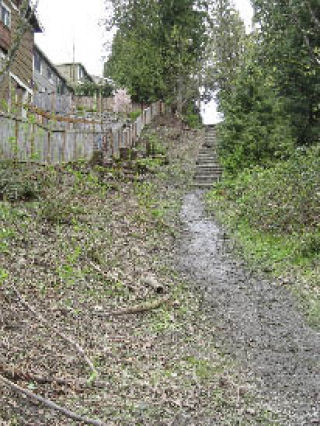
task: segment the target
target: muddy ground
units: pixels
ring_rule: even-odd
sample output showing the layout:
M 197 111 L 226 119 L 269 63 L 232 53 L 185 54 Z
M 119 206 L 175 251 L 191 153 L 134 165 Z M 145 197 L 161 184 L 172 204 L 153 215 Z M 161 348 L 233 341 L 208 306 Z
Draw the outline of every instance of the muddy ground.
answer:
M 256 396 L 266 403 L 270 411 L 276 413 L 275 422 L 280 424 L 299 425 L 320 424 L 320 334 L 308 326 L 294 299 L 288 290 L 275 283 L 270 282 L 247 268 L 232 252 L 232 244 L 224 230 L 211 218 L 205 217 L 203 194 L 200 190 L 186 194 L 181 214 L 184 231 L 177 254 L 180 268 L 192 282 L 196 283 L 200 292 L 204 293 L 204 299 L 208 315 L 216 326 L 215 336 L 217 344 L 224 352 L 229 354 L 245 369 L 247 380 L 256 386 Z

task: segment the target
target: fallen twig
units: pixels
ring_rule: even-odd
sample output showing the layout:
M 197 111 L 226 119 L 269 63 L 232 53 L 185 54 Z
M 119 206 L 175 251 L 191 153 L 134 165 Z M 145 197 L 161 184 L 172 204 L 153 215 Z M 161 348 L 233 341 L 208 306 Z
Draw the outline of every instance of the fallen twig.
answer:
M 170 299 L 169 297 L 165 297 L 155 301 L 147 303 L 145 303 L 130 307 L 117 310 L 118 311 L 112 311 L 108 314 L 110 315 L 117 316 L 128 314 L 132 314 L 141 313 L 159 308 L 159 307 L 168 303 Z
M 74 387 L 89 387 L 93 386 L 95 387 L 104 388 L 109 384 L 102 381 L 96 381 L 92 383 L 86 379 L 82 378 L 70 379 L 58 377 L 45 376 L 41 376 L 33 373 L 25 372 L 16 368 L 10 368 L 0 364 L 0 373 L 5 377 L 11 380 L 19 380 L 30 381 L 35 382 L 39 384 L 45 384 L 56 383 L 60 385 Z
M 164 292 L 164 286 L 157 281 L 155 277 L 151 275 L 147 275 L 142 281 L 150 287 L 152 287 L 156 293 L 161 294 L 165 293 Z
M 106 424 L 101 421 L 83 417 L 63 407 L 58 405 L 52 401 L 48 399 L 42 397 L 36 394 L 17 385 L 11 381 L 0 375 L 0 381 L 6 386 L 10 388 L 17 393 L 23 394 L 32 399 L 40 402 L 51 409 L 58 411 L 68 417 L 74 420 L 87 424 L 99 426 L 106 426 Z
M 85 353 L 84 349 L 76 342 L 70 337 L 66 335 L 53 326 L 52 324 L 36 311 L 34 307 L 24 300 L 19 291 L 12 286 L 11 287 L 17 296 L 21 304 L 24 306 L 38 318 L 40 322 L 46 324 L 50 329 L 54 330 L 56 334 L 73 346 L 77 351 L 83 358 L 90 368 L 94 376 L 97 377 L 98 373 L 94 366 L 92 362 Z
M 101 269 L 98 265 L 90 261 L 89 263 L 93 269 L 94 269 L 103 276 L 106 277 L 107 275 L 107 273 Z

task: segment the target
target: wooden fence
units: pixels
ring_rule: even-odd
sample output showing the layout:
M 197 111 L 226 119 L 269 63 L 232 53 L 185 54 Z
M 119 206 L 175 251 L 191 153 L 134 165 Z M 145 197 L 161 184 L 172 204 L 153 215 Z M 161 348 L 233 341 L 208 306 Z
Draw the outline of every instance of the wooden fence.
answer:
M 134 123 L 106 123 L 102 121 L 71 118 L 67 120 L 59 117 L 54 119 L 46 120 L 45 124 L 12 116 L 0 112 L 0 159 L 42 163 L 43 164 L 58 164 L 82 159 L 89 160 L 94 151 L 102 151 L 105 157 L 117 157 L 121 147 L 133 147 L 145 125 L 149 124 L 154 117 L 164 112 L 164 104 L 159 101 L 144 109 Z
M 68 115 L 80 111 L 88 111 L 100 113 L 105 112 L 115 112 L 115 106 L 114 97 L 108 97 L 106 98 L 98 95 L 94 96 L 83 96 L 71 94 L 61 95 L 54 93 L 49 94 L 47 93 L 39 93 L 37 92 L 33 94 L 32 105 L 44 111 L 64 115 Z M 133 103 L 128 105 L 128 112 L 141 109 L 141 105 Z
M 47 93 L 36 93 L 33 94 L 32 105 L 44 111 L 65 115 L 68 115 L 80 110 L 87 111 L 95 111 L 100 113 L 104 111 L 114 112 L 114 98 L 112 97 L 105 98 L 100 96 L 82 96 L 70 94 L 65 95 L 61 95 L 54 93 L 49 94 Z

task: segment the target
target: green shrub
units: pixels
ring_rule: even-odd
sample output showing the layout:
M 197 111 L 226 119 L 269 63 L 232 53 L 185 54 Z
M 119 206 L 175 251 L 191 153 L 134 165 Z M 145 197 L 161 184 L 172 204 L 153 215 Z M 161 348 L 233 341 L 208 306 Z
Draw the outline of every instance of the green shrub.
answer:
M 83 213 L 84 209 L 78 205 L 73 205 L 70 200 L 56 198 L 45 201 L 41 207 L 39 213 L 41 219 L 52 224 L 70 224 L 76 219 L 77 215 Z
M 255 58 L 257 53 L 253 44 L 248 50 L 243 64 L 235 75 L 235 79 L 232 83 L 232 90 L 219 92 L 218 98 L 219 102 L 219 109 L 223 114 L 224 120 L 217 125 L 220 160 L 225 170 L 234 175 L 246 168 L 257 165 L 270 166 L 276 161 L 289 158 L 294 150 L 296 142 L 291 123 L 285 108 L 285 101 L 276 88 L 273 75 L 263 68 Z
M 208 195 L 208 206 L 219 220 L 226 225 L 247 261 L 256 268 L 260 268 L 272 273 L 277 277 L 288 277 L 308 313 L 308 317 L 311 323 L 320 327 L 319 273 L 320 247 L 320 145 L 304 150 L 298 150 L 287 161 L 279 161 L 272 167 L 266 168 L 259 166 L 244 170 L 235 177 L 222 180 Z
M 12 202 L 19 201 L 28 201 L 33 200 L 38 198 L 39 194 L 39 187 L 38 182 L 33 174 L 31 170 L 22 170 L 13 166 L 15 165 L 1 165 L 0 172 L 0 199 Z
M 135 121 L 141 114 L 141 110 L 137 110 L 133 111 L 129 113 L 129 117 L 131 121 Z
M 276 163 L 273 167 L 266 168 L 258 166 L 245 170 L 234 179 L 221 184 L 220 189 L 228 200 L 234 204 L 235 214 L 240 218 L 245 218 L 251 226 L 262 231 L 291 234 L 295 232 L 311 232 L 318 229 L 320 218 L 320 163 L 319 148 L 310 148 L 307 152 L 296 152 L 289 160 Z
M 200 114 L 193 113 L 189 113 L 183 117 L 190 128 L 195 129 L 200 128 L 202 125 L 201 119 L 199 115 Z

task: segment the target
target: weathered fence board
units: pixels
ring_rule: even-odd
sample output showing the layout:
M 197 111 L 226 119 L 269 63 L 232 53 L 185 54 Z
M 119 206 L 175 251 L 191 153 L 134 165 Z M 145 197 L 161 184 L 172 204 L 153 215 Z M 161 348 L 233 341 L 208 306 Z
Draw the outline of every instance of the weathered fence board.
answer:
M 162 102 L 156 102 L 144 110 L 134 123 L 124 125 L 120 123 L 108 123 L 70 118 L 68 122 L 57 119 L 44 119 L 42 124 L 13 116 L 0 112 L 0 160 L 8 159 L 19 161 L 33 161 L 48 164 L 56 164 L 84 159 L 90 160 L 94 151 L 102 151 L 105 157 L 118 156 L 121 148 L 134 146 L 145 125 L 150 123 L 153 117 L 160 114 L 163 110 Z

